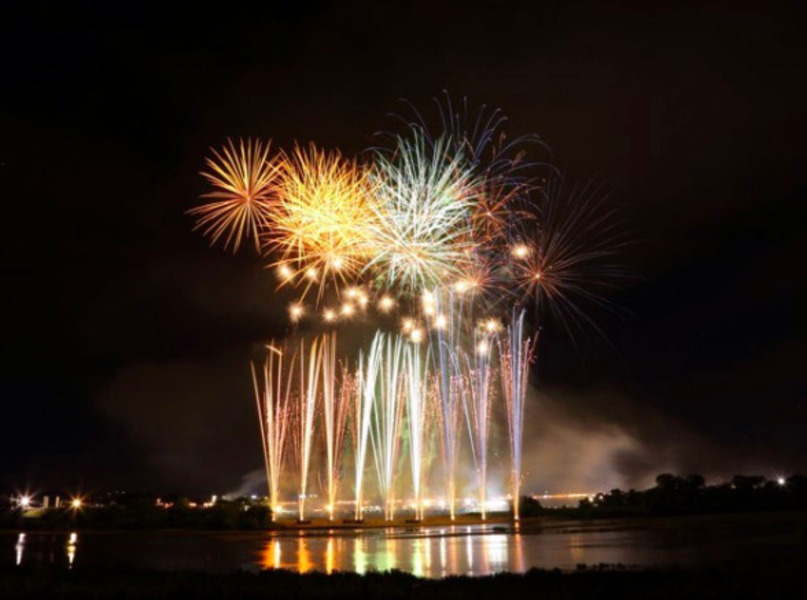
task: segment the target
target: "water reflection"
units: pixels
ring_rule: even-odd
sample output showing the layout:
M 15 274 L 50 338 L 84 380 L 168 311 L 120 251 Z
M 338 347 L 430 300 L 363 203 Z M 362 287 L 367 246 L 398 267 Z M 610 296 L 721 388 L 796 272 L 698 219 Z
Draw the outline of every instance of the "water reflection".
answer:
M 72 532 L 68 540 L 67 547 L 68 566 L 71 570 L 72 568 L 75 557 L 78 538 L 77 537 L 77 533 Z
M 281 557 L 281 544 L 279 539 L 273 539 L 265 545 L 260 555 L 259 565 L 264 569 L 278 569 L 282 568 Z
M 304 573 L 314 569 L 315 566 L 311 559 L 308 547 L 307 548 L 306 538 L 301 535 L 298 539 L 298 544 L 297 555 L 298 559 L 297 566 L 297 572 Z
M 525 572 L 526 568 L 524 560 L 522 541 L 522 534 L 517 532 L 512 537 L 512 557 L 511 564 L 515 566 L 512 570 L 519 572 Z
M 376 567 L 376 570 L 386 571 L 394 569 L 396 565 L 396 542 L 395 538 L 388 538 L 385 545 L 385 550 L 380 562 L 382 563 L 381 565 Z
M 30 566 L 59 565 L 65 568 L 108 565 L 160 569 L 232 570 L 244 566 L 248 561 L 263 568 L 321 572 L 352 571 L 360 573 L 398 569 L 424 577 L 439 577 L 464 574 L 482 575 L 505 571 L 522 572 L 532 567 L 572 569 L 579 563 L 645 565 L 700 563 L 750 555 L 758 545 L 754 536 L 738 540 L 714 539 L 704 551 L 701 537 L 685 537 L 652 531 L 585 529 L 582 525 L 566 529 L 512 532 L 497 526 L 468 527 L 464 526 L 402 530 L 345 531 L 298 534 L 273 534 L 205 535 L 189 533 L 182 535 L 146 534 L 0 533 L 0 541 L 7 551 L 0 553 L 0 563 Z M 82 546 L 82 556 L 77 556 L 79 541 Z
M 247 543 L 260 543 L 260 550 L 252 554 L 253 563 L 265 569 L 287 569 L 303 573 L 315 570 L 329 574 L 339 571 L 352 571 L 363 574 L 372 571 L 385 571 L 400 569 L 420 577 L 441 577 L 457 574 L 480 575 L 503 571 L 523 571 L 534 563 L 524 560 L 523 535 L 497 532 L 482 528 L 451 527 L 413 531 L 392 530 L 367 532 L 324 533 L 320 535 L 274 535 L 270 538 Z M 61 564 L 71 568 L 75 565 L 79 538 L 77 531 L 66 535 L 36 535 L 21 533 L 15 536 L 15 563 L 21 566 L 24 558 L 27 563 Z M 125 564 L 144 556 L 158 563 L 170 564 L 159 549 L 155 555 L 141 547 L 133 548 L 141 538 L 125 538 L 108 547 L 103 537 L 90 535 L 81 543 L 90 545 L 83 551 L 82 563 L 95 564 L 108 555 L 114 555 L 116 563 Z M 175 548 L 171 554 L 191 557 L 186 550 Z M 165 548 L 166 539 L 155 536 L 153 543 Z M 192 539 L 178 538 L 175 543 L 191 544 Z
M 416 538 L 413 543 L 411 559 L 411 571 L 416 577 L 424 577 L 424 566 L 425 558 L 429 552 L 423 547 L 429 545 L 421 538 Z
M 451 530 L 452 539 L 449 548 L 449 568 L 451 573 L 458 573 L 462 571 L 458 564 L 458 556 L 460 548 L 458 546 L 462 539 L 455 537 L 455 529 L 452 525 Z
M 487 559 L 488 571 L 493 572 L 504 570 L 506 568 L 507 560 L 508 536 L 504 534 L 492 534 L 485 537 L 483 549 L 483 552 Z
M 326 552 L 326 561 L 325 572 L 330 575 L 336 568 L 336 556 L 335 549 L 336 539 L 333 537 L 329 537 L 327 541 Z
M 61 535 L 46 535 L 21 533 L 17 534 L 14 547 L 15 551 L 15 565 L 21 566 L 24 560 L 29 564 L 59 564 L 64 565 L 64 558 L 66 558 L 68 568 L 72 568 L 75 560 L 78 542 L 78 536 L 77 532 L 71 532 L 66 539 Z
M 583 563 L 583 540 L 582 535 L 578 533 L 573 533 L 570 537 L 569 543 L 571 559 L 575 564 Z
M 367 570 L 367 554 L 365 548 L 365 540 L 363 537 L 359 537 L 354 540 L 353 565 L 353 570 L 360 574 L 365 574 Z
M 25 547 L 26 534 L 21 532 L 18 536 L 16 546 L 15 544 L 16 560 L 16 565 L 20 565 L 22 561 L 23 556 Z
M 259 562 L 263 568 L 286 568 L 301 572 L 316 570 L 330 574 L 336 571 L 352 571 L 362 574 L 372 571 L 385 571 L 400 569 L 422 577 L 441 577 L 454 574 L 480 575 L 503 571 L 523 571 L 527 568 L 523 553 L 522 537 L 501 533 L 490 533 L 449 528 L 433 532 L 426 531 L 413 535 L 409 532 L 386 531 L 384 535 L 372 534 L 277 537 L 266 543 Z M 296 561 L 284 564 L 281 560 L 282 547 L 290 545 L 296 549 Z

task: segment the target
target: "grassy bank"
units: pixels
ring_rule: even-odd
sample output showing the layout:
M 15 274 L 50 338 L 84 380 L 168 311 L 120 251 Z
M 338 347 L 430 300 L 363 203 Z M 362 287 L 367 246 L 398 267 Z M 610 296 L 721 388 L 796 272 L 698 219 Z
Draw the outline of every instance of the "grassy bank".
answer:
M 384 598 L 403 599 L 467 600 L 538 598 L 545 599 L 675 599 L 689 598 L 786 599 L 807 597 L 807 580 L 804 576 L 805 564 L 795 561 L 724 565 L 720 568 L 631 571 L 605 568 L 590 568 L 566 574 L 556 571 L 533 570 L 523 575 L 503 574 L 481 578 L 453 577 L 440 580 L 424 580 L 399 572 L 360 575 L 347 573 L 330 575 L 314 573 L 301 575 L 285 571 L 221 574 L 95 570 L 85 569 L 75 571 L 0 569 L 0 598 L 11 600 L 51 598 L 64 599 L 138 598 L 143 599 L 281 598 L 339 600 Z

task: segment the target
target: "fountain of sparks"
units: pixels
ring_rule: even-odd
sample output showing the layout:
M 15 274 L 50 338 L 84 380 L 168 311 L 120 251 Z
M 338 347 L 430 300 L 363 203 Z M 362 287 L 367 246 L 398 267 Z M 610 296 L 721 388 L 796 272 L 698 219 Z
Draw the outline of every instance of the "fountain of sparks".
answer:
M 420 346 L 412 344 L 406 348 L 405 389 L 405 400 L 408 431 L 408 442 L 412 480 L 412 488 L 415 504 L 415 517 L 418 521 L 423 519 L 423 509 L 424 445 L 425 441 L 428 393 L 427 380 L 422 359 Z M 428 355 L 425 362 L 428 363 Z
M 373 402 L 371 436 L 378 479 L 378 487 L 384 508 L 385 519 L 389 521 L 394 518 L 394 484 L 400 440 L 400 428 L 403 405 L 403 396 L 400 384 L 403 364 L 403 338 L 399 335 L 377 334 L 382 359 L 377 364 L 380 371 L 377 377 L 377 388 Z
M 330 334 L 325 334 L 313 340 L 306 358 L 305 344 L 301 342 L 299 356 L 299 375 L 300 389 L 297 395 L 295 433 L 299 467 L 298 519 L 305 522 L 305 503 L 308 491 L 308 478 L 313 444 L 318 387 L 323 355 L 323 349 L 328 343 Z
M 485 521 L 487 514 L 487 463 L 492 401 L 491 386 L 493 376 L 491 363 L 493 338 L 496 334 L 480 328 L 474 335 L 474 345 L 471 353 L 460 352 L 465 370 L 463 394 L 464 404 L 464 412 L 468 429 L 471 452 L 477 477 L 478 496 L 481 518 Z
M 376 384 L 379 372 L 379 364 L 381 356 L 380 335 L 376 335 L 367 354 L 360 353 L 357 380 L 357 387 L 353 415 L 355 477 L 354 481 L 355 491 L 355 518 L 358 522 L 363 519 L 363 493 L 364 475 L 372 421 L 372 411 L 375 398 Z
M 272 519 L 275 520 L 280 497 L 280 483 L 284 459 L 290 413 L 290 388 L 291 380 L 283 370 L 283 352 L 273 345 L 268 345 L 269 353 L 264 362 L 260 377 L 254 363 L 251 365 L 255 395 L 257 405 L 266 470 Z M 284 378 L 286 385 L 284 390 Z
M 532 361 L 535 345 L 529 337 L 524 338 L 524 320 L 525 314 L 523 309 L 517 318 L 514 309 L 512 322 L 507 326 L 506 340 L 499 342 L 501 370 L 501 385 L 507 421 L 511 462 L 511 492 L 513 500 L 513 516 L 515 521 L 520 520 L 520 502 L 522 467 L 522 455 L 524 412 L 529 371 L 529 366 Z
M 451 521 L 456 519 L 457 473 L 459 453 L 459 436 L 460 412 L 462 401 L 462 376 L 457 358 L 457 352 L 460 345 L 462 328 L 462 302 L 457 305 L 453 291 L 449 291 L 446 299 L 441 298 L 435 291 L 423 295 L 424 313 L 432 313 L 433 321 L 432 331 L 435 338 L 434 365 L 435 397 L 439 407 L 438 411 L 441 447 L 446 481 L 446 497 Z
M 327 492 L 328 502 L 326 509 L 330 520 L 333 520 L 337 499 L 338 486 L 342 470 L 341 460 L 347 426 L 347 417 L 352 405 L 351 398 L 353 391 L 353 379 L 347 367 L 342 368 L 341 376 L 337 380 L 336 355 L 336 333 L 323 340 L 321 365 L 322 379 L 322 410 L 327 466 Z

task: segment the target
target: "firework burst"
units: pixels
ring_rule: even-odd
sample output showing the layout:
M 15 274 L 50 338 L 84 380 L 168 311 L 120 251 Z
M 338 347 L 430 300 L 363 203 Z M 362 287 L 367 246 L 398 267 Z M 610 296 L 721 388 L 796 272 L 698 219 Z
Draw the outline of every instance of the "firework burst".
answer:
M 364 270 L 372 269 L 380 273 L 379 278 L 384 286 L 397 289 L 402 294 L 414 295 L 420 290 L 437 285 L 449 278 L 462 275 L 462 266 L 469 262 L 469 254 L 473 247 L 473 238 L 470 223 L 471 205 L 476 192 L 476 182 L 459 157 L 451 156 L 448 140 L 439 140 L 430 147 L 421 133 L 414 131 L 412 139 L 398 138 L 395 151 L 390 155 L 379 152 L 376 157 L 376 168 L 371 176 L 378 201 L 374 208 L 376 218 L 371 225 L 375 254 Z
M 376 215 L 373 206 L 374 196 L 368 181 L 367 172 L 354 161 L 346 159 L 337 151 L 327 152 L 311 144 L 306 150 L 298 146 L 284 159 L 278 201 L 273 204 L 271 229 L 266 230 L 264 239 L 267 249 L 281 256 L 271 265 L 277 267 L 282 282 L 304 287 L 303 295 L 315 285 L 320 298 L 328 282 L 340 286 L 353 280 L 366 261 L 374 255 L 370 226 Z
M 433 133 L 429 120 L 411 104 L 407 104 L 414 117 L 408 120 L 401 117 L 408 129 L 420 131 L 429 145 L 434 148 L 441 136 L 448 139 L 450 150 L 454 156 L 461 157 L 480 183 L 472 212 L 472 224 L 475 237 L 479 243 L 491 247 L 507 241 L 508 231 L 516 221 L 533 215 L 526 206 L 531 192 L 543 178 L 540 172 L 553 169 L 546 163 L 526 159 L 528 149 L 539 149 L 543 155 L 548 150 L 537 135 L 524 135 L 508 138 L 505 129 L 508 119 L 500 109 L 489 109 L 485 104 L 472 109 L 466 97 L 456 107 L 445 90 L 442 98 L 434 98 L 433 103 L 438 119 L 437 134 Z
M 537 218 L 530 222 L 525 222 L 519 234 L 525 242 L 514 245 L 511 249 L 513 273 L 522 303 L 533 302 L 541 323 L 546 319 L 559 323 L 574 340 L 575 334 L 588 327 L 600 332 L 588 309 L 592 306 L 610 307 L 602 293 L 613 286 L 625 275 L 615 261 L 616 253 L 622 244 L 613 211 L 605 206 L 607 195 L 590 186 L 566 190 L 561 179 L 553 179 L 543 190 Z
M 239 140 L 238 147 L 230 139 L 219 151 L 211 149 L 212 157 L 205 159 L 208 170 L 200 173 L 216 190 L 203 195 L 209 202 L 189 210 L 188 213 L 196 218 L 194 229 L 202 229 L 204 234 L 210 237 L 212 245 L 222 239 L 225 250 L 232 245 L 233 251 L 237 251 L 244 240 L 251 237 L 256 249 L 260 251 L 260 235 L 269 225 L 272 208 L 276 200 L 276 186 L 281 162 L 269 156 L 271 142 L 264 143 L 259 140 Z

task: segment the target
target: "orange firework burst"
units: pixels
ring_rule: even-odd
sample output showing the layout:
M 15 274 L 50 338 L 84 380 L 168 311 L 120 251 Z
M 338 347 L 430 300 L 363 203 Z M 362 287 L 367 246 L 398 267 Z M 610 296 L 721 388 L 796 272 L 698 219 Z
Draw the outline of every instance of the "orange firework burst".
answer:
M 452 286 L 455 293 L 471 297 L 482 296 L 486 296 L 491 290 L 492 285 L 494 282 L 492 261 L 491 261 L 481 254 L 473 253 L 471 261 L 463 268 L 462 275 L 455 280 Z
M 272 266 L 284 267 L 289 276 L 282 278 L 282 283 L 301 283 L 306 291 L 317 283 L 321 295 L 327 282 L 332 281 L 338 285 L 349 281 L 357 274 L 373 251 L 370 224 L 374 219 L 372 207 L 374 199 L 369 186 L 366 170 L 353 161 L 346 159 L 337 151 L 327 152 L 317 148 L 312 142 L 306 150 L 298 146 L 284 161 L 278 200 L 272 211 L 273 224 L 265 239 L 268 248 L 282 255 Z
M 539 218 L 528 223 L 521 235 L 529 243 L 519 243 L 511 248 L 512 268 L 519 290 L 527 293 L 534 301 L 537 312 L 553 318 L 573 337 L 574 329 L 581 329 L 584 323 L 600 331 L 589 312 L 593 305 L 608 309 L 609 305 L 601 293 L 615 286 L 625 272 L 613 262 L 618 248 L 624 243 L 618 232 L 612 211 L 604 204 L 608 195 L 592 184 L 579 188 L 565 189 L 562 180 L 551 180 L 543 190 Z
M 216 190 L 201 196 L 212 200 L 187 212 L 197 218 L 194 229 L 202 228 L 205 235 L 210 235 L 212 245 L 222 238 L 225 249 L 232 244 L 233 251 L 237 251 L 242 241 L 249 237 L 253 238 L 256 250 L 260 250 L 259 234 L 268 224 L 271 206 L 275 200 L 275 183 L 279 169 L 278 161 L 269 158 L 270 142 L 265 144 L 258 140 L 239 140 L 238 148 L 229 138 L 227 145 L 222 147 L 221 152 L 211 149 L 213 157 L 205 159 L 209 170 L 201 173 Z
M 524 194 L 525 185 L 508 185 L 499 181 L 483 181 L 471 216 L 474 234 L 479 243 L 488 244 L 500 244 L 506 242 L 506 233 L 514 212 L 513 207 L 514 201 Z

